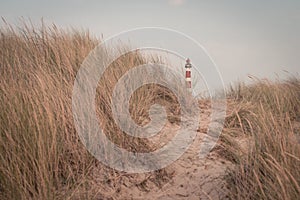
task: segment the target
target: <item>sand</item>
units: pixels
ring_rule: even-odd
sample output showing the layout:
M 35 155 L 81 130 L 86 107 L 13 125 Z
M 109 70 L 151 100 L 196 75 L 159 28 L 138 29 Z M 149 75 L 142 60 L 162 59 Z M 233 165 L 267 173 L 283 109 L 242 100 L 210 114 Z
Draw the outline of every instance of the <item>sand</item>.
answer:
M 226 159 L 220 153 L 217 147 L 213 150 L 204 158 L 200 159 L 198 155 L 200 146 L 206 133 L 210 113 L 208 109 L 201 110 L 201 117 L 200 126 L 198 130 L 197 135 L 194 141 L 187 151 L 177 160 L 158 173 L 130 174 L 126 174 L 118 175 L 118 178 L 111 184 L 110 188 L 105 187 L 109 195 L 103 196 L 98 198 L 113 199 L 166 199 L 212 199 L 216 200 L 221 199 L 227 199 L 227 191 L 225 178 L 227 170 L 233 167 L 233 163 Z M 173 132 L 180 127 L 174 123 L 172 124 L 168 123 L 164 129 L 165 133 L 153 138 L 151 142 L 155 143 L 159 141 L 161 145 L 165 143 L 173 136 Z

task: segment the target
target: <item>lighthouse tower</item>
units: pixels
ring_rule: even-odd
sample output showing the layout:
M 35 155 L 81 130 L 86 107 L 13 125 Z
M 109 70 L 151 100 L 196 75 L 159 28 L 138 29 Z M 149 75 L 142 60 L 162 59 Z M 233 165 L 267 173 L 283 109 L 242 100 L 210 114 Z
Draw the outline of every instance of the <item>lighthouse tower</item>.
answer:
M 190 61 L 189 57 L 186 61 L 185 67 L 186 71 L 186 77 L 185 75 L 186 81 L 186 87 L 190 90 L 192 89 L 191 76 L 191 70 L 192 66 L 190 62 Z

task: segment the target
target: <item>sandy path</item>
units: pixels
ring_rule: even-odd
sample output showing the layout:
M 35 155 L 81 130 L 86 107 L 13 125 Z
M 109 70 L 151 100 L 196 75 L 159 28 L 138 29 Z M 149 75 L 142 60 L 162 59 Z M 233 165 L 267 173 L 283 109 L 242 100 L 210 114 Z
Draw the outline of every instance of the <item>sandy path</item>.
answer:
M 157 184 L 155 178 L 151 175 L 142 174 L 136 175 L 135 180 L 140 180 L 138 181 L 131 181 L 135 179 L 123 179 L 122 184 L 117 194 L 115 194 L 114 199 L 226 199 L 226 185 L 223 178 L 226 173 L 226 169 L 232 166 L 232 163 L 221 157 L 214 151 L 210 152 L 203 160 L 198 157 L 199 148 L 203 137 L 205 133 L 199 131 L 193 143 L 183 156 L 167 167 L 165 169 L 169 175 L 169 177 L 161 183 Z M 203 112 L 205 116 L 201 118 L 201 125 L 200 130 L 205 130 L 208 123 L 209 112 Z M 165 134 L 164 138 L 155 138 L 163 143 L 169 139 L 173 134 Z M 167 129 L 170 133 L 179 127 L 169 124 Z
M 193 150 L 197 149 L 197 142 L 195 142 L 191 148 L 179 159 L 171 165 L 167 167 L 166 171 L 173 171 L 172 178 L 167 181 L 160 187 L 153 183 L 150 178 L 145 180 L 143 189 L 134 185 L 130 187 L 122 187 L 117 199 L 226 199 L 226 186 L 223 177 L 225 175 L 226 169 L 232 165 L 230 162 L 223 159 L 213 152 L 208 155 L 205 159 L 198 159 L 197 152 Z

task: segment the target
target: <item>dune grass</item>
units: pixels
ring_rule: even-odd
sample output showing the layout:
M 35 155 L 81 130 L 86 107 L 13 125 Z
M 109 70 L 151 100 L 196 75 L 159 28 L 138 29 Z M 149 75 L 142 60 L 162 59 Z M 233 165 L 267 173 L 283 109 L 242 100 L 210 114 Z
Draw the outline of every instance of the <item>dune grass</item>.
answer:
M 62 31 L 55 26 L 49 27 L 42 26 L 37 29 L 25 23 L 20 27 L 12 28 L 8 23 L 0 29 L 0 110 L 0 199 L 45 199 L 90 198 L 96 195 L 109 196 L 110 191 L 105 191 L 100 184 L 95 182 L 92 172 L 96 169 L 99 174 L 105 174 L 107 180 L 113 179 L 117 176 L 114 170 L 108 169 L 91 156 L 80 141 L 75 129 L 72 114 L 72 91 L 77 71 L 86 56 L 100 41 L 90 36 L 88 32 Z M 111 92 L 118 79 L 129 69 L 147 61 L 137 51 L 125 56 L 123 56 L 111 64 L 108 70 L 100 81 L 97 90 L 96 102 L 99 121 L 109 138 L 118 145 L 133 151 L 149 151 L 150 147 L 145 140 L 124 136 L 114 123 L 110 106 Z M 152 85 L 146 85 L 133 94 L 131 106 L 131 113 L 136 122 L 142 124 L 147 115 L 146 108 L 152 103 L 160 99 L 157 94 L 161 94 L 170 101 L 175 98 L 165 88 Z M 154 173 L 165 173 L 161 170 Z M 153 57 L 152 62 L 158 59 Z
M 0 117 L 1 121 L 0 136 L 0 199 L 52 199 L 61 195 L 59 191 L 68 188 L 66 196 L 70 195 L 77 185 L 84 182 L 84 174 L 87 173 L 92 163 L 95 162 L 81 144 L 74 128 L 71 109 L 71 93 L 75 75 L 83 59 L 98 42 L 87 33 L 67 32 L 60 31 L 54 26 L 50 28 L 44 26 L 37 30 L 25 24 L 19 29 L 11 28 L 8 24 L 1 29 L 0 50 L 0 78 L 1 82 L 0 91 Z
M 299 126 L 300 122 L 300 82 L 298 78 L 292 78 L 283 82 L 271 82 L 267 80 L 255 80 L 255 84 L 246 86 L 240 83 L 235 89 L 231 88 L 229 95 L 234 105 L 234 111 L 227 117 L 224 132 L 234 135 L 246 135 L 248 139 L 249 143 L 247 147 L 248 151 L 243 155 L 237 155 L 238 151 L 231 152 L 235 155 L 237 165 L 234 170 L 231 170 L 228 177 L 230 196 L 233 199 L 299 199 L 300 195 L 300 132 Z
M 81 33 L 74 31 L 62 31 L 55 26 L 49 27 L 41 26 L 38 30 L 25 24 L 18 28 L 13 28 L 7 23 L 0 31 L 0 166 L 0 199 L 80 199 L 107 198 L 117 191 L 115 183 L 119 180 L 120 173 L 105 167 L 89 154 L 79 139 L 74 126 L 72 111 L 72 90 L 76 74 L 82 62 L 87 55 L 100 41 L 86 33 Z M 239 85 L 228 92 L 228 101 L 231 108 L 226 120 L 224 130 L 221 138 L 225 156 L 236 164 L 236 168 L 230 170 L 227 178 L 229 195 L 233 199 L 298 199 L 300 195 L 300 149 L 299 145 L 300 109 L 300 82 L 298 78 L 292 78 L 287 81 L 275 83 L 266 81 L 258 80 L 252 85 Z M 111 97 L 113 88 L 119 78 L 132 67 L 146 63 L 147 59 L 141 56 L 137 51 L 116 60 L 109 68 L 99 82 L 96 95 L 97 115 L 106 135 L 117 145 L 134 152 L 147 152 L 153 150 L 153 146 L 149 146 L 148 140 L 126 136 L 117 126 L 114 122 L 110 105 Z M 168 119 L 173 123 L 178 123 L 180 110 L 175 96 L 168 89 L 161 86 L 148 84 L 138 89 L 132 96 L 130 100 L 130 114 L 136 123 L 142 125 L 149 121 L 148 110 L 153 103 L 159 103 L 166 106 Z M 233 138 L 246 137 L 249 142 L 246 152 L 242 152 L 233 145 Z M 94 174 L 95 168 L 98 174 L 104 174 L 106 179 L 96 182 Z M 158 170 L 155 177 L 162 178 L 169 175 L 163 170 Z M 159 59 L 154 57 L 151 62 L 159 62 Z M 113 189 L 108 190 L 104 183 Z

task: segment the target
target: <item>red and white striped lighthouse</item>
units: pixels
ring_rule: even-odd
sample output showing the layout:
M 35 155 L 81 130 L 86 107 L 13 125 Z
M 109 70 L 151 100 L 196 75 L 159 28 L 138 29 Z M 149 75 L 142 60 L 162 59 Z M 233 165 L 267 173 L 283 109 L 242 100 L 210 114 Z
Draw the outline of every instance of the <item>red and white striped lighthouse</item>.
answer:
M 190 62 L 190 61 L 189 57 L 186 61 L 185 67 L 186 69 L 186 77 L 185 75 L 186 80 L 186 84 L 188 89 L 191 89 L 192 88 L 191 77 L 191 70 L 192 66 Z

